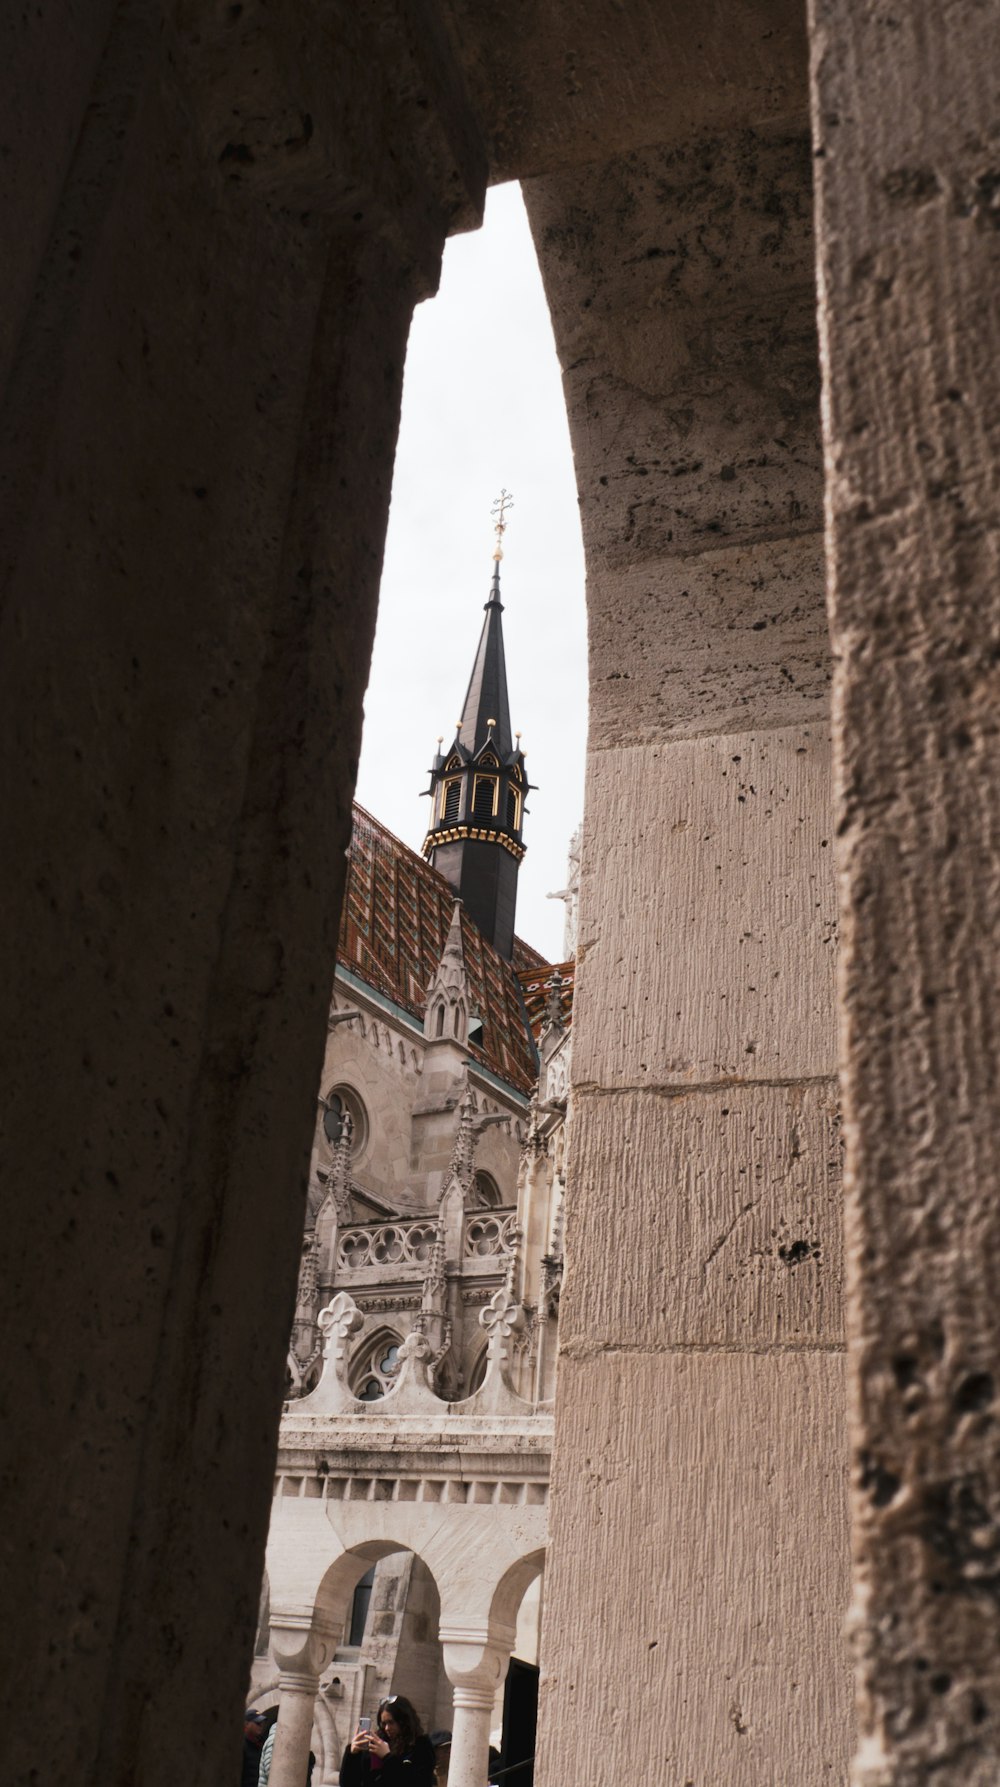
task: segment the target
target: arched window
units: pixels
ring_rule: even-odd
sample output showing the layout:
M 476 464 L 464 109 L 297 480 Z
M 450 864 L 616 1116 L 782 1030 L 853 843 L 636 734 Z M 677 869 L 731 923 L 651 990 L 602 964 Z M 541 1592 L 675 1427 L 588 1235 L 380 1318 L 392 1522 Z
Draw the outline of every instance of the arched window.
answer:
M 455 823 L 459 817 L 461 794 L 461 781 L 457 779 L 446 782 L 443 786 L 441 802 L 441 819 L 443 823 Z
M 360 1401 L 373 1402 L 380 1399 L 394 1386 L 401 1343 L 400 1337 L 384 1330 L 361 1348 L 350 1372 L 350 1382 L 355 1395 Z
M 444 1004 L 440 1003 L 437 1008 L 435 1026 L 435 1037 L 443 1037 L 444 1029 L 445 1011 Z
M 493 817 L 496 812 L 498 792 L 498 778 L 494 776 L 475 775 L 474 783 L 473 806 L 473 816 L 480 819 Z
M 473 1194 L 476 1207 L 491 1209 L 500 1208 L 502 1201 L 501 1192 L 496 1182 L 489 1173 L 482 1171 L 477 1171 L 474 1178 L 473 1187 Z
M 520 797 L 517 791 L 512 787 L 508 787 L 507 794 L 507 827 L 512 830 L 517 830 L 520 823 Z
M 368 1118 L 364 1105 L 353 1089 L 339 1084 L 329 1092 L 324 1100 L 323 1131 L 328 1144 L 333 1148 L 340 1141 L 343 1131 L 345 1114 L 349 1114 L 352 1120 L 351 1153 L 352 1158 L 359 1156 L 366 1145 L 368 1137 Z

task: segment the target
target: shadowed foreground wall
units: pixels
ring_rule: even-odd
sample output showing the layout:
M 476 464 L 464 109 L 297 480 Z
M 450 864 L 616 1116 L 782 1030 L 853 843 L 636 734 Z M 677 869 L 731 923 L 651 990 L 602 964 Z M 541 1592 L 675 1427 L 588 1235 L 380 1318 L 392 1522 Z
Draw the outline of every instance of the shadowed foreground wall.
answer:
M 155 6 L 100 7 L 76 10 L 7 18 L 0 101 L 7 141 L 0 449 L 0 739 L 0 833 L 17 888 L 5 904 L 3 969 L 5 1254 L 0 1405 L 7 1464 L 0 1493 L 6 1640 L 2 1677 L 17 1714 L 3 1729 L 7 1778 L 156 1784 L 177 1772 L 166 1728 L 192 1733 L 207 1782 L 236 1767 L 302 1220 L 305 1172 L 321 1057 L 410 309 L 434 285 L 444 233 L 485 172 L 462 142 L 463 119 L 444 105 L 430 127 L 405 94 L 413 47 L 402 29 L 373 45 L 343 31 L 336 56 L 299 36 L 308 15 L 188 12 L 185 28 Z M 407 149 L 399 168 L 383 152 L 393 135 Z
M 886 15 L 878 5 L 814 5 L 814 123 L 817 152 L 832 632 L 838 662 L 836 700 L 840 900 L 845 918 L 840 986 L 847 1159 L 856 1583 L 852 1624 L 861 1696 L 857 1787 L 985 1787 L 1000 1775 L 1000 1458 L 997 1421 L 1000 1378 L 1000 1062 L 996 1024 L 1000 997 L 1000 594 L 1000 344 L 995 297 L 1000 266 L 996 15 L 972 3 Z

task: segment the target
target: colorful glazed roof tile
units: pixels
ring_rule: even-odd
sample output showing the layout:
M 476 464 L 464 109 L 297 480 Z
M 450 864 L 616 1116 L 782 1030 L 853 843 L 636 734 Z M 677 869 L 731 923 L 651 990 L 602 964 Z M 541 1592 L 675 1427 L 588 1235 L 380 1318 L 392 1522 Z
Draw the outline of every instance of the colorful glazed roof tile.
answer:
M 442 954 L 454 904 L 454 892 L 444 877 L 359 806 L 355 805 L 352 839 L 348 855 L 348 878 L 338 946 L 338 962 L 419 1020 L 423 1018 L 426 990 Z M 522 977 L 552 973 L 541 955 L 516 938 L 513 964 L 502 959 L 463 911 L 462 928 L 465 966 L 473 1006 L 483 1020 L 483 1045 L 469 1044 L 469 1055 L 522 1092 L 530 1092 L 538 1074 L 533 1036 L 522 993 Z

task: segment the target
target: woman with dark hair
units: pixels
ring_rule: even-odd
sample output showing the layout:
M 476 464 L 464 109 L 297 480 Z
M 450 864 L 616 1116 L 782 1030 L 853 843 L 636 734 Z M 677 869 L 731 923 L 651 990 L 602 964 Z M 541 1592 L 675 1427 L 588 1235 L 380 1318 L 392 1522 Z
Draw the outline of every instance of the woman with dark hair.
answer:
M 411 1703 L 402 1695 L 391 1695 L 379 1703 L 374 1730 L 370 1729 L 370 1721 L 362 1719 L 342 1759 L 340 1773 L 341 1787 L 434 1787 L 435 1753 L 423 1730 L 419 1717 Z

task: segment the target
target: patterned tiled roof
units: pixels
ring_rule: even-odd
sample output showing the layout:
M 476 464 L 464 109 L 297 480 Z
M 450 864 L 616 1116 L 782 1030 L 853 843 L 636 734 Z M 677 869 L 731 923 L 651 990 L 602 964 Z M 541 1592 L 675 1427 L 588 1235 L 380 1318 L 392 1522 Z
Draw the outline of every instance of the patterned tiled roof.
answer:
M 359 806 L 355 805 L 347 884 L 338 948 L 340 964 L 422 1021 L 427 988 L 443 952 L 455 896 L 446 879 Z M 483 1021 L 483 1045 L 469 1044 L 469 1055 L 522 1092 L 530 1092 L 538 1074 L 534 1044 L 521 987 L 521 976 L 547 970 L 544 957 L 516 938 L 513 964 L 502 959 L 463 911 L 462 926 L 465 965 L 472 1002 Z

